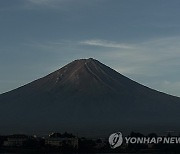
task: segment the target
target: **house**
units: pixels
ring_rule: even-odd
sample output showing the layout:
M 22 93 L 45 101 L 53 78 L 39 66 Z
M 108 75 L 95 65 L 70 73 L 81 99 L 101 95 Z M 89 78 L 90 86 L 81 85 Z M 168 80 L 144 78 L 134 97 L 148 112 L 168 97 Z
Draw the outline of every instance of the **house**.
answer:
M 16 135 L 12 135 L 8 136 L 6 140 L 4 141 L 3 146 L 14 147 L 19 147 L 23 146 L 23 144 L 30 138 L 28 136 L 20 134 L 14 134 Z
M 70 134 L 64 133 L 66 134 L 55 133 L 51 133 L 53 134 L 50 134 L 48 138 L 45 139 L 45 144 L 51 146 L 58 147 L 62 147 L 62 148 L 67 146 L 72 148 L 74 149 L 78 149 L 78 138 Z

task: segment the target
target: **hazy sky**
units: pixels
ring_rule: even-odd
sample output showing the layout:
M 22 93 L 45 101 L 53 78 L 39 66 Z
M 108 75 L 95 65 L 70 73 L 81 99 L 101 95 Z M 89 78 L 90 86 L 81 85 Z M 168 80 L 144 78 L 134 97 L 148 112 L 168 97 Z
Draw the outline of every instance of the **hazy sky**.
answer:
M 76 59 L 92 57 L 102 62 L 134 80 L 155 89 L 175 95 L 180 96 L 180 4 L 180 0 L 0 0 L 0 93 L 13 89 L 32 81 L 49 73 Z

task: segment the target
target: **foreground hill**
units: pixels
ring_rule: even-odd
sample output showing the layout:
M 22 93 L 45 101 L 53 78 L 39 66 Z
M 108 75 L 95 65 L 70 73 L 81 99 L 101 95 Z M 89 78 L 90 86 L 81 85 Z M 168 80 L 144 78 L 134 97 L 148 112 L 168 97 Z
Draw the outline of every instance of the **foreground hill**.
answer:
M 180 98 L 172 96 L 153 90 L 138 83 L 124 76 L 96 60 L 91 58 L 89 59 L 82 59 L 73 61 L 60 69 L 46 76 L 24 86 L 0 95 L 0 119 L 1 123 L 0 132 L 2 133 L 27 132 L 31 133 L 35 132 L 42 133 L 50 131 L 69 131 L 85 135 L 96 135 L 107 134 L 116 131 L 130 131 L 135 130 L 137 131 L 148 132 L 152 131 L 157 132 L 161 132 L 173 130 L 177 131 L 180 130 Z

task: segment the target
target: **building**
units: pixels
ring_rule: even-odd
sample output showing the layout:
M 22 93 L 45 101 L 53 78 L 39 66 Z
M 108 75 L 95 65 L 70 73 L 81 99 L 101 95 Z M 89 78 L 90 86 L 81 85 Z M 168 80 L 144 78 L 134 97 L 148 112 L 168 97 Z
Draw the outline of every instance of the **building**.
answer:
M 68 134 L 64 134 L 62 135 L 58 133 L 53 133 L 51 134 L 50 134 L 48 138 L 45 139 L 45 144 L 50 146 L 59 147 L 67 147 L 67 146 L 72 148 L 74 149 L 78 149 L 78 138 L 74 136 L 72 136 Z
M 14 147 L 20 147 L 24 145 L 24 143 L 30 138 L 28 136 L 20 134 L 14 134 L 16 135 L 12 135 L 8 136 L 6 140 L 4 141 L 3 146 Z

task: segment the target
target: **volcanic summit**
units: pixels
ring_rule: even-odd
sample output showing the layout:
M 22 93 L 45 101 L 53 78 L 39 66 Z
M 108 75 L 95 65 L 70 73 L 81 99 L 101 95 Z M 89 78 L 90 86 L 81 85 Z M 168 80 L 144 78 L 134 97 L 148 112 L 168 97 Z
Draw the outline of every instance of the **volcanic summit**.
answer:
M 60 69 L 44 77 L 16 89 L 0 95 L 0 120 L 2 125 L 0 128 L 0 132 L 4 133 L 27 132 L 43 132 L 56 130 L 76 132 L 81 134 L 96 134 L 96 135 L 109 133 L 117 130 L 128 131 L 137 130 L 145 132 L 150 131 L 159 131 L 178 130 L 180 127 L 180 114 L 179 110 L 180 106 L 180 98 L 156 91 L 138 83 L 124 76 L 95 59 L 90 58 L 88 59 L 84 59 L 76 60 L 66 65 Z

